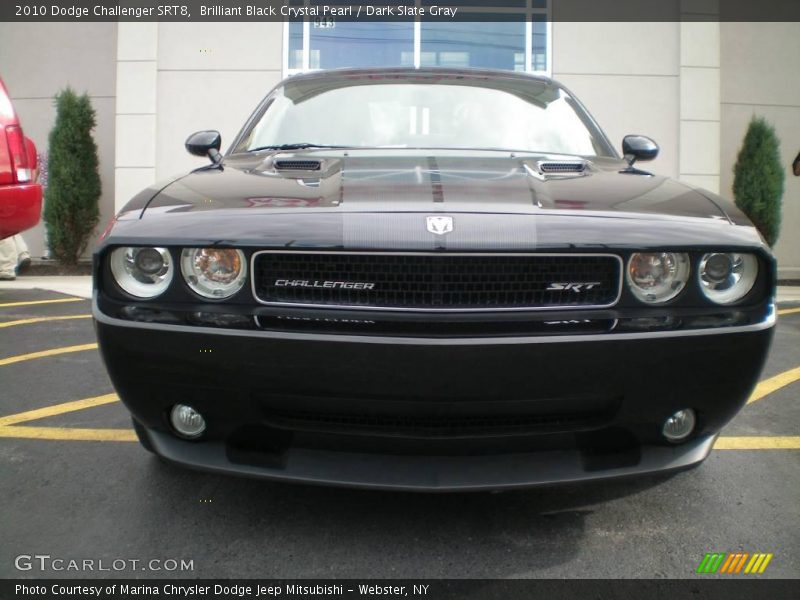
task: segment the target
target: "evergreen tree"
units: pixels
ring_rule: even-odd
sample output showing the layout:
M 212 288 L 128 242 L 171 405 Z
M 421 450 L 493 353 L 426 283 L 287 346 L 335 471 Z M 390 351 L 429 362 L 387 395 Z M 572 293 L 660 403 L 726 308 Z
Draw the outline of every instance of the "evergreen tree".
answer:
M 779 141 L 773 127 L 762 118 L 753 117 L 747 131 L 734 168 L 734 180 L 733 189 L 736 205 L 750 218 L 769 244 L 773 246 L 777 240 L 779 234 L 781 218 L 781 201 L 784 189 L 784 173 L 779 154 Z
M 91 133 L 96 124 L 96 113 L 87 94 L 77 95 L 72 89 L 68 88 L 59 93 L 55 98 L 57 111 L 55 124 L 49 135 L 49 179 L 45 194 L 44 219 L 47 227 L 48 241 L 52 256 L 65 265 L 75 265 L 85 249 L 99 219 L 99 200 L 101 192 L 97 147 Z

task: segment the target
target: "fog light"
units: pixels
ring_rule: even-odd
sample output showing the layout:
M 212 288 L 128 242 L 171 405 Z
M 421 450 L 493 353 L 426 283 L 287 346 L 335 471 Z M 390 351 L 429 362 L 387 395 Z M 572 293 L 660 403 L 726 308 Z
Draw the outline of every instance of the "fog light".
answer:
M 180 404 L 176 404 L 171 411 L 170 419 L 173 427 L 181 436 L 188 438 L 195 438 L 201 435 L 205 431 L 206 427 L 205 421 L 201 414 L 192 407 L 187 405 Z
M 663 436 L 668 440 L 672 442 L 678 442 L 684 440 L 691 434 L 695 427 L 696 423 L 696 418 L 694 410 L 690 409 L 682 409 L 666 419 L 662 431 Z

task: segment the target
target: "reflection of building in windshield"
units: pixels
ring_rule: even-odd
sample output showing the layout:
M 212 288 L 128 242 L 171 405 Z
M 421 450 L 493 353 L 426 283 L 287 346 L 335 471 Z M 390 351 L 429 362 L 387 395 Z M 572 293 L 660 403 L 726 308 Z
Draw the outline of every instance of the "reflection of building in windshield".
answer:
M 274 96 L 268 108 L 241 150 L 311 140 L 314 144 L 371 147 L 476 148 L 530 151 L 586 156 L 611 155 L 611 151 L 580 106 L 572 101 L 564 89 L 543 80 L 520 78 L 490 78 L 423 69 L 415 76 L 399 75 L 391 70 L 358 74 L 342 72 L 340 77 L 290 79 Z

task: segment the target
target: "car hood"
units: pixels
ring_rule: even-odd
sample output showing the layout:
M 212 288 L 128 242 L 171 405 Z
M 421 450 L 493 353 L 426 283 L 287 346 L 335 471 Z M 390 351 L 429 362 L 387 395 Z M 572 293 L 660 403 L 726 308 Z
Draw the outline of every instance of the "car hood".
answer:
M 434 156 L 406 155 L 394 153 L 362 155 L 357 151 L 333 153 L 308 152 L 227 159 L 222 169 L 201 169 L 181 178 L 161 191 L 148 207 L 152 211 L 203 212 L 225 210 L 280 212 L 332 211 L 337 212 L 428 212 L 523 213 L 538 214 L 588 212 L 609 217 L 639 217 L 645 215 L 655 219 L 727 219 L 726 214 L 715 202 L 692 188 L 668 178 L 642 173 L 624 173 L 622 161 L 603 159 L 591 162 L 575 157 L 537 155 L 515 156 L 486 154 Z M 282 170 L 275 168 L 289 161 L 318 161 L 320 170 Z M 583 173 L 542 173 L 541 163 L 563 165 L 571 168 L 586 164 Z
M 387 151 L 383 153 L 341 152 L 262 153 L 256 156 L 226 158 L 223 168 L 206 168 L 141 193 L 123 209 L 104 244 L 130 244 L 233 245 L 255 247 L 364 249 L 432 251 L 513 251 L 554 249 L 764 247 L 755 229 L 738 213 L 721 208 L 723 200 L 661 176 L 619 173 L 625 163 L 611 159 L 592 161 L 583 174 L 542 174 L 540 161 L 566 162 L 563 156 L 513 156 L 490 153 L 448 152 L 447 156 L 420 156 L 409 151 Z M 285 160 L 320 160 L 319 171 L 278 171 L 275 163 Z M 452 231 L 437 235 L 429 229 L 428 216 L 451 216 Z

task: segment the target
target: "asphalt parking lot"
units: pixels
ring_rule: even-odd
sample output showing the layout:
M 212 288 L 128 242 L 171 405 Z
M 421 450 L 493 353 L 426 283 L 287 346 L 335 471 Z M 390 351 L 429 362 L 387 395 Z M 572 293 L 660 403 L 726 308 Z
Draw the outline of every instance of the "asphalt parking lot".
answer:
M 782 305 L 776 339 L 762 381 L 747 406 L 725 430 L 710 458 L 699 468 L 670 477 L 502 493 L 424 495 L 306 487 L 198 473 L 164 464 L 135 443 L 127 413 L 115 397 L 95 345 L 89 301 L 42 291 L 0 290 L 0 577 L 82 577 L 93 573 L 15 568 L 16 556 L 40 554 L 63 559 L 128 560 L 192 560 L 192 571 L 141 570 L 141 565 L 93 575 L 129 577 L 282 578 L 348 577 L 469 578 L 547 577 L 705 577 L 694 572 L 706 552 L 772 552 L 773 557 L 762 577 L 799 577 L 800 565 L 800 306 Z

